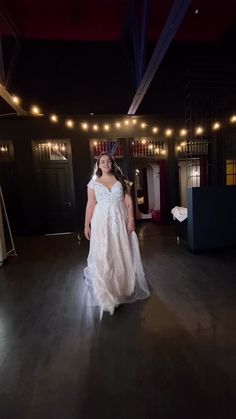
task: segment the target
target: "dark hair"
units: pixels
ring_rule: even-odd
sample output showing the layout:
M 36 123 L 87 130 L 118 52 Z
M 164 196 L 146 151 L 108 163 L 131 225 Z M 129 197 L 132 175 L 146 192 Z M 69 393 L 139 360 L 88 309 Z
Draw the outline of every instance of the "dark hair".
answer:
M 100 160 L 103 156 L 108 156 L 111 161 L 112 165 L 111 172 L 113 174 L 117 180 L 121 182 L 123 188 L 124 194 L 127 192 L 128 188 L 129 185 L 129 188 L 132 184 L 122 172 L 122 171 L 118 165 L 116 163 L 114 157 L 109 154 L 109 153 L 104 152 L 100 154 L 95 165 L 94 170 L 94 175 L 97 177 L 101 177 L 102 175 L 102 171 L 100 167 L 99 168 Z

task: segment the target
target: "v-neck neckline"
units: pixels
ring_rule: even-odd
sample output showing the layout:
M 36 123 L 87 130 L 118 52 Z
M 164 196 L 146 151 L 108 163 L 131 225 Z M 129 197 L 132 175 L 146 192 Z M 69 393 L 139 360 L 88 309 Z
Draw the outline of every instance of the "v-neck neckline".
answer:
M 110 188 L 102 183 L 103 182 L 95 181 L 95 182 L 101 185 L 105 188 L 106 188 L 110 193 L 117 182 L 118 184 L 118 180 L 116 180 L 112 186 L 110 187 L 112 188 Z

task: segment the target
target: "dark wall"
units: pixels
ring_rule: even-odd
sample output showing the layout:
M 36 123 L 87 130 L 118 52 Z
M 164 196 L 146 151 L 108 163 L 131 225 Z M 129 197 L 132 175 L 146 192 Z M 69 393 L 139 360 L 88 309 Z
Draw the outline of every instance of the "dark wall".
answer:
M 215 248 L 224 248 L 224 247 L 236 245 L 236 186 L 211 186 L 213 187 L 199 188 L 192 188 L 188 190 L 188 244 L 190 249 L 194 251 Z
M 72 158 L 74 178 L 74 182 L 76 206 L 76 228 L 79 228 L 83 214 L 86 195 L 86 184 L 89 178 L 91 171 L 88 138 L 83 132 L 65 129 L 62 125 L 57 126 L 41 118 L 39 120 L 35 119 L 31 119 L 17 118 L 19 119 L 1 121 L 0 128 L 0 138 L 3 140 L 12 140 L 14 144 L 14 169 L 18 199 L 14 204 L 17 209 L 20 227 L 17 228 L 19 234 L 34 234 L 38 232 L 38 225 L 37 221 L 39 214 L 39 198 L 37 194 L 36 179 L 36 174 L 32 152 L 32 140 L 55 139 L 70 139 L 72 147 Z
M 92 174 L 93 166 L 91 159 L 89 143 L 91 139 L 112 139 L 119 138 L 123 139 L 125 157 L 122 164 L 125 173 L 132 181 L 134 174 L 134 161 L 132 157 L 131 146 L 132 138 L 135 138 L 152 135 L 150 127 L 144 130 L 137 126 L 126 126 L 122 123 L 122 127 L 118 130 L 114 128 L 114 122 L 125 117 L 118 116 L 91 116 L 86 119 L 90 124 L 94 122 L 99 123 L 106 121 L 110 124 L 111 128 L 109 132 L 99 131 L 95 133 L 82 130 L 80 124 L 83 120 L 79 117 L 74 118 L 75 122 L 74 130 L 65 127 L 62 121 L 57 125 L 50 122 L 47 117 L 33 118 L 25 118 L 21 117 L 9 119 L 1 119 L 0 124 L 0 140 L 12 140 L 14 144 L 15 158 L 11 165 L 14 180 L 12 184 L 12 191 L 14 190 L 15 201 L 11 210 L 14 216 L 17 234 L 36 234 L 40 233 L 38 222 L 40 211 L 40 205 L 38 193 L 36 175 L 32 152 L 32 140 L 49 140 L 70 139 L 72 148 L 72 157 L 75 198 L 75 227 L 77 231 L 84 227 L 84 214 L 87 196 L 87 190 L 86 186 Z M 235 128 L 231 128 L 226 132 L 217 133 L 211 141 L 214 145 L 208 157 L 213 171 L 213 185 L 225 185 L 225 158 L 234 158 L 235 142 Z M 171 221 L 170 211 L 174 206 L 179 205 L 178 165 L 178 155 L 176 151 L 176 138 L 171 137 L 165 140 L 167 149 L 164 181 L 162 185 L 164 189 L 165 203 L 165 219 Z M 180 126 L 182 122 L 177 120 L 167 121 L 159 119 L 161 131 L 168 126 L 172 127 L 176 133 L 175 128 Z M 151 126 L 156 125 L 157 117 L 150 116 L 142 119 L 147 121 Z M 0 164 L 0 174 L 3 178 L 7 168 Z
M 13 163 L 17 193 L 14 204 L 15 212 L 18 217 L 16 234 L 36 234 L 40 233 L 39 219 L 40 215 L 40 205 L 37 186 L 36 172 L 33 159 L 32 148 L 32 140 L 49 140 L 70 139 L 72 148 L 72 157 L 76 208 L 75 209 L 76 229 L 79 230 L 83 228 L 84 220 L 84 214 L 87 196 L 87 190 L 86 186 L 91 177 L 93 169 L 93 164 L 90 153 L 89 140 L 93 138 L 101 139 L 110 138 L 123 138 L 125 157 L 123 161 L 123 165 L 124 173 L 133 181 L 133 163 L 131 155 L 131 144 L 132 138 L 143 137 L 145 132 L 139 128 L 129 127 L 125 127 L 118 130 L 114 128 L 107 133 L 102 132 L 92 133 L 81 130 L 79 122 L 76 122 L 74 129 L 69 129 L 63 126 L 62 122 L 57 125 L 52 124 L 48 119 L 43 117 L 37 118 L 26 118 L 21 117 L 17 118 L 1 120 L 0 127 L 0 140 L 12 140 L 14 144 L 15 155 Z M 175 163 L 171 157 L 171 164 L 167 173 L 166 185 L 168 184 L 169 197 L 173 196 L 172 190 L 176 191 L 176 180 L 172 173 L 172 167 Z M 103 117 L 101 121 L 107 120 L 110 124 L 118 119 L 114 117 Z M 171 206 L 174 201 L 171 197 Z M 99 122 L 97 117 L 95 122 Z

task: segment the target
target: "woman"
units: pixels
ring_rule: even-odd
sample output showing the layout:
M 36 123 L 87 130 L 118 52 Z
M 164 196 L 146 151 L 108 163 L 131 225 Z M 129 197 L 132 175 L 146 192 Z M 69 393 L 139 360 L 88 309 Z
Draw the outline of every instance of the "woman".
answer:
M 90 242 L 90 248 L 87 262 L 87 266 L 84 271 L 84 277 L 91 291 L 94 300 L 94 304 L 100 306 L 102 311 L 107 311 L 113 314 L 115 307 L 124 302 L 130 302 L 148 297 L 150 294 L 143 270 L 137 237 L 135 231 L 133 207 L 132 199 L 130 193 L 130 184 L 116 164 L 114 160 L 110 155 L 103 153 L 99 157 L 95 166 L 95 172 L 93 178 L 88 184 L 88 200 L 86 208 L 84 235 Z

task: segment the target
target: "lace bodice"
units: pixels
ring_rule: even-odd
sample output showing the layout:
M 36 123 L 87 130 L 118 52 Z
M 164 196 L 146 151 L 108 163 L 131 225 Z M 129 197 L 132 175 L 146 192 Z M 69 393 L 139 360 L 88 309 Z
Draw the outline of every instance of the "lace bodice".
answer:
M 95 180 L 91 180 L 88 184 L 87 186 L 95 191 L 95 193 L 97 204 L 105 204 L 103 203 L 109 204 L 124 203 L 124 194 L 123 190 L 122 185 L 118 180 L 114 183 L 111 189 L 98 182 Z

